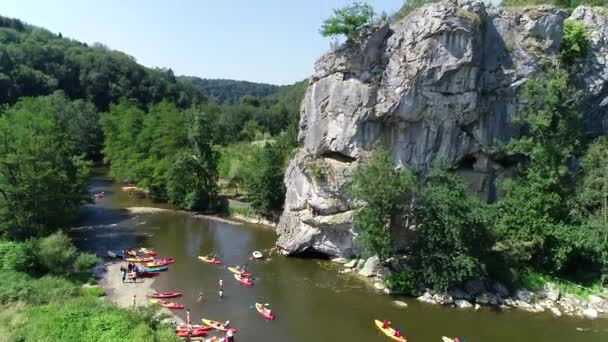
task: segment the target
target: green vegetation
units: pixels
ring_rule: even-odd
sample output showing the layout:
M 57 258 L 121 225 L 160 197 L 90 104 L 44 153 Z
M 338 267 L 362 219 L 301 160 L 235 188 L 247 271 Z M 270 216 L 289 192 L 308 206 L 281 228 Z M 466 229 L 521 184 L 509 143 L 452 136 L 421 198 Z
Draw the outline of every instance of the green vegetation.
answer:
M 345 36 L 349 40 L 353 40 L 359 37 L 362 29 L 373 21 L 374 17 L 374 11 L 371 5 L 360 2 L 354 2 L 353 4 L 339 9 L 335 9 L 333 16 L 325 20 L 320 30 L 321 35 L 325 37 Z
M 483 260 L 488 256 L 492 241 L 485 222 L 483 206 L 479 200 L 466 192 L 462 180 L 447 169 L 440 165 L 435 165 L 430 171 L 419 194 L 413 216 L 417 226 L 417 237 L 413 243 L 411 251 L 413 272 L 420 283 L 438 290 L 445 290 L 452 285 L 460 283 L 467 280 L 486 276 L 486 268 Z
M 85 44 L 52 33 L 42 28 L 27 25 L 16 19 L 0 17 L 0 103 L 15 103 L 20 97 L 47 95 L 61 89 L 69 99 L 81 99 L 92 102 L 99 110 L 107 110 L 110 104 L 118 102 L 122 98 L 133 98 L 144 105 L 167 99 L 181 108 L 186 108 L 202 100 L 200 93 L 192 86 L 178 82 L 170 69 L 152 69 L 141 66 L 130 56 L 117 51 L 112 51 L 100 44 L 90 47 Z
M 589 43 L 589 34 L 583 22 L 572 20 L 566 20 L 564 23 L 564 30 L 561 49 L 561 61 L 567 66 L 571 66 L 585 57 Z
M 411 12 L 420 7 L 428 3 L 436 2 L 438 0 L 405 0 L 403 4 L 399 10 L 392 16 L 392 21 L 397 21 L 405 17 L 411 13 Z
M 280 209 L 282 209 L 286 190 L 283 182 L 286 158 L 285 146 L 278 143 L 269 143 L 264 146 L 259 157 L 258 169 L 253 178 L 250 195 L 252 199 L 252 207 L 256 212 L 264 217 L 272 219 L 276 218 Z
M 203 79 L 196 77 L 191 77 L 183 76 L 178 78 L 179 82 L 190 83 L 204 95 L 214 100 L 219 104 L 238 104 L 244 96 L 248 95 L 258 99 L 266 97 L 274 93 L 283 88 L 283 87 L 275 85 L 254 82 L 219 79 Z
M 0 113 L 0 197 L 2 201 L 0 208 L 0 236 L 23 239 L 33 236 L 43 236 L 68 224 L 75 218 L 82 203 L 87 200 L 88 165 L 82 156 L 90 140 L 92 127 L 86 124 L 76 125 L 70 122 L 72 118 L 66 114 L 82 103 L 71 103 L 58 93 L 49 97 L 25 98 Z
M 365 202 L 364 206 L 355 213 L 354 224 L 358 232 L 357 242 L 370 254 L 375 253 L 384 259 L 393 253 L 392 245 L 393 237 L 391 230 L 391 225 L 396 215 L 405 211 L 411 203 L 416 181 L 412 172 L 408 169 L 394 170 L 390 156 L 385 150 L 376 149 L 366 166 L 357 170 L 354 174 L 350 186 L 350 191 L 354 199 Z

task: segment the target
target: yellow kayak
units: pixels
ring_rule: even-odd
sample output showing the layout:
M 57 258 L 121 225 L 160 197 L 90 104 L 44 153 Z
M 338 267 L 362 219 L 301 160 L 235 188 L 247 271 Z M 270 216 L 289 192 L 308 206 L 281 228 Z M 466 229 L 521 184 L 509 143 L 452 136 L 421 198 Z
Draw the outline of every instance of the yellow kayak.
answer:
M 235 274 L 242 275 L 240 276 L 251 277 L 253 274 L 251 272 L 243 271 L 237 269 L 233 267 L 228 267 L 227 269 L 231 272 Z
M 130 262 L 142 263 L 146 263 L 154 261 L 154 258 L 150 257 L 140 258 L 134 257 L 136 258 L 126 258 L 125 261 Z
M 374 320 L 375 324 L 379 330 L 383 332 L 386 336 L 396 341 L 406 342 L 406 338 L 402 336 L 398 337 L 394 336 L 395 331 L 396 330 L 390 327 L 389 327 L 385 329 L 383 328 L 383 324 L 382 322 L 378 320 Z
M 206 319 L 202 319 L 202 323 L 217 330 L 224 331 L 228 330 L 227 329 L 224 325 L 225 324 L 219 323 L 221 322 Z
M 205 256 L 199 256 L 198 258 L 203 261 L 212 264 L 221 264 L 221 261 L 217 258 L 215 258 L 211 259 Z

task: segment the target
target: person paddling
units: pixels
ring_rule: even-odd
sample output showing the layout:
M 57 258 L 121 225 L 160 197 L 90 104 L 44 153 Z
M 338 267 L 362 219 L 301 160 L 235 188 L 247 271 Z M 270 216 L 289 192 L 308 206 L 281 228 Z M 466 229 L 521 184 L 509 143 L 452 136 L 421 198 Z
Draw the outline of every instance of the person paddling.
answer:
M 382 324 L 382 328 L 384 329 L 388 329 L 390 326 L 391 322 L 387 321 L 388 320 L 383 320 Z

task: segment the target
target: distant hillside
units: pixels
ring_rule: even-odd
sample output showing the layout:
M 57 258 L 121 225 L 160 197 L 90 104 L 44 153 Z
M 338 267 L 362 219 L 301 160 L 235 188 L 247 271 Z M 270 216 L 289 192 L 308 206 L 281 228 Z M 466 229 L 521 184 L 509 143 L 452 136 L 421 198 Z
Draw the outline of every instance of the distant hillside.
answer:
M 171 69 L 158 69 L 148 68 L 138 64 L 134 58 L 124 53 L 110 49 L 100 44 L 90 46 L 75 40 L 63 38 L 61 34 L 55 34 L 45 29 L 26 24 L 19 20 L 0 16 L 0 104 L 15 102 L 19 97 L 47 95 L 61 89 L 70 99 L 84 99 L 92 102 L 100 110 L 106 110 L 109 105 L 124 97 L 138 100 L 143 106 L 166 99 L 184 108 L 203 100 L 200 92 L 191 85 L 178 82 Z
M 262 83 L 258 83 L 246 81 L 242 81 L 223 79 L 203 79 L 198 77 L 186 76 L 178 77 L 182 83 L 189 83 L 193 85 L 198 89 L 206 96 L 214 98 L 219 104 L 235 104 L 239 102 L 240 98 L 246 95 L 251 95 L 258 98 L 262 98 L 274 93 L 281 88 L 280 86 Z

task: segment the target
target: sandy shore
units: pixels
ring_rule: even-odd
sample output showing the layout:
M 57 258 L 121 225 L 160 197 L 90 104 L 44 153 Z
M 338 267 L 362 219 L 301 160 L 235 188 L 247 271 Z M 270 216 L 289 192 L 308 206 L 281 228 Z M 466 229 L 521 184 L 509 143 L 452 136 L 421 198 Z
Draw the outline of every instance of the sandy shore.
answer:
M 120 275 L 120 266 L 127 264 L 122 262 L 105 262 L 106 271 L 102 276 L 100 284 L 106 292 L 106 299 L 115 303 L 121 307 L 126 308 L 131 308 L 135 306 L 145 306 L 149 305 L 149 301 L 144 295 L 155 292 L 152 287 L 155 278 L 138 278 L 136 284 L 127 279 L 123 284 Z M 171 318 L 179 323 L 184 323 L 183 320 L 171 311 L 163 308 L 163 312 L 171 316 Z

